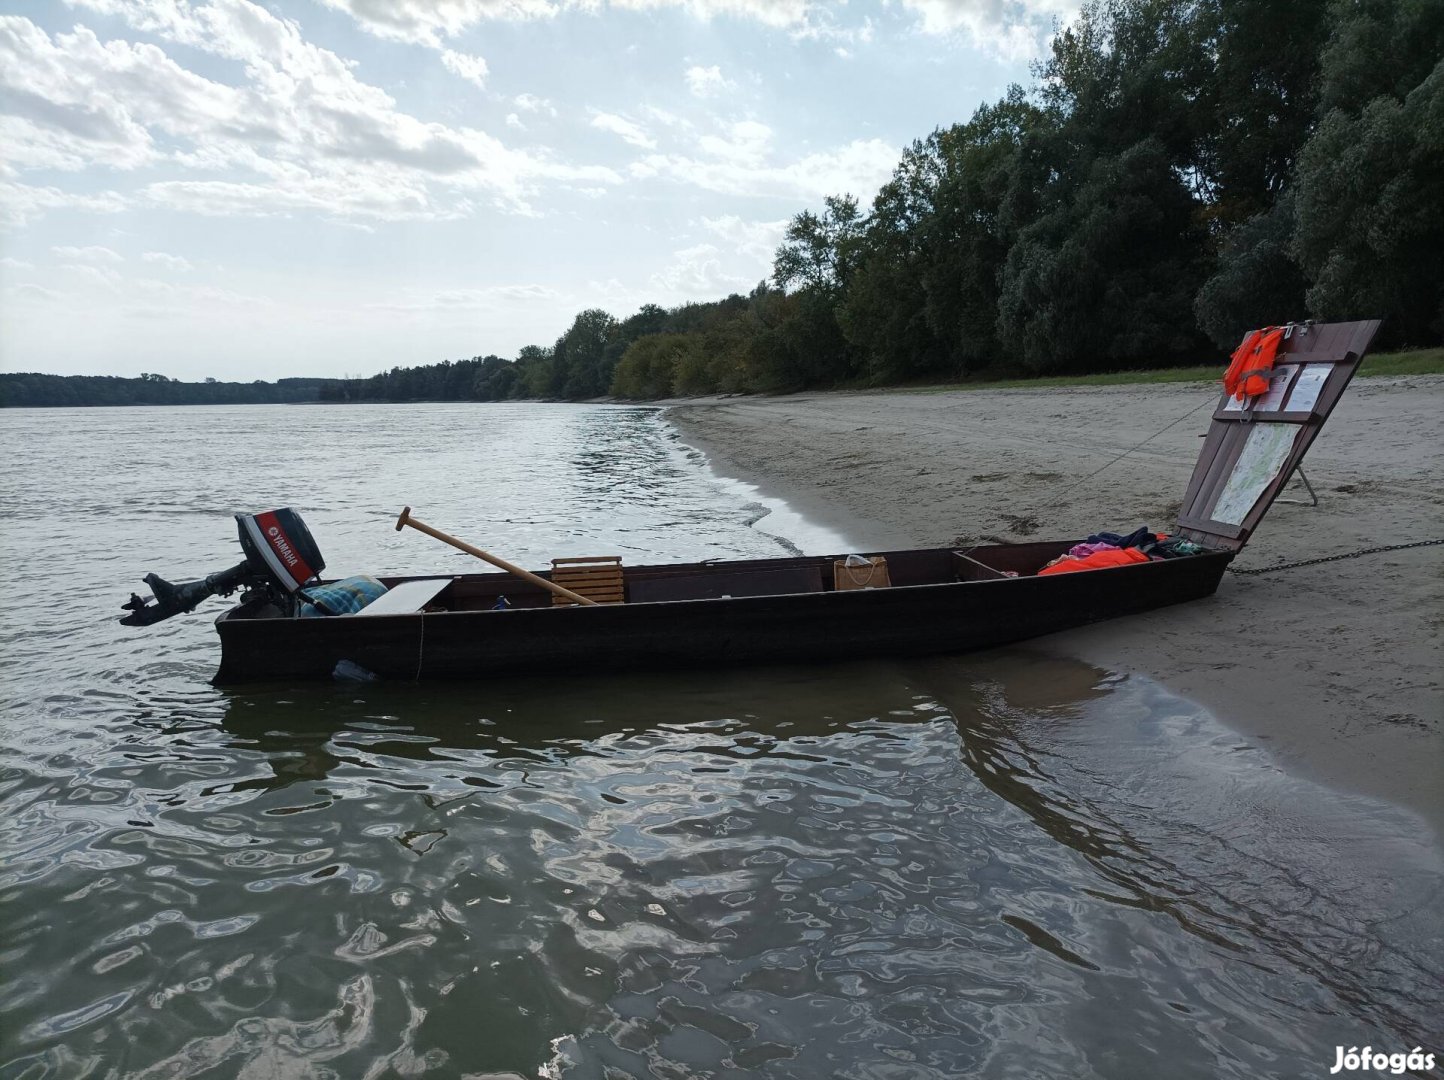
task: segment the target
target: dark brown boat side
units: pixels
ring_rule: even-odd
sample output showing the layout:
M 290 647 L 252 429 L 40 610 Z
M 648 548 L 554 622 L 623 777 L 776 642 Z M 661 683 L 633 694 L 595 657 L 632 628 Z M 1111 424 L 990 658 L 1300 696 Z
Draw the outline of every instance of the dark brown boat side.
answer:
M 505 573 L 457 577 L 435 598 L 442 611 L 324 619 L 244 619 L 229 611 L 216 622 L 224 648 L 217 684 L 329 677 L 338 663 L 347 659 L 386 679 L 468 679 L 506 673 L 602 672 L 682 666 L 706 668 L 756 663 L 843 661 L 869 657 L 959 652 L 989 647 L 1211 595 L 1234 553 L 1222 552 L 1100 571 L 1051 576 L 984 579 L 985 571 L 949 548 L 886 552 L 892 588 L 832 591 L 832 558 L 804 558 L 628 568 L 628 592 L 657 595 L 656 600 L 585 608 L 555 607 L 541 590 Z M 977 548 L 969 557 L 985 567 L 1029 573 L 1072 545 L 1072 541 Z M 817 583 L 811 591 L 744 596 L 743 590 L 765 587 L 765 577 Z M 499 594 L 518 605 L 509 610 L 486 610 Z M 669 591 L 679 596 L 715 593 L 715 598 L 661 600 Z
M 1300 462 L 1359 365 L 1378 324 L 1374 322 L 1292 326 L 1278 356 L 1270 393 L 1242 404 L 1221 399 L 1185 496 L 1180 532 L 1203 547 L 1203 553 L 1106 569 L 1038 576 L 1039 569 L 1076 541 L 994 545 L 961 551 L 946 548 L 881 552 L 891 582 L 884 588 L 836 588 L 833 556 L 627 567 L 623 570 L 622 603 L 558 607 L 539 585 L 507 573 L 382 580 L 392 590 L 371 609 L 329 618 L 255 617 L 241 605 L 216 620 L 223 647 L 217 684 L 330 677 L 339 662 L 347 660 L 385 679 L 474 679 L 502 673 L 573 673 L 684 666 L 707 668 L 771 662 L 845 662 L 869 657 L 958 652 L 985 648 L 1209 596 Z M 512 607 L 493 609 L 502 595 Z

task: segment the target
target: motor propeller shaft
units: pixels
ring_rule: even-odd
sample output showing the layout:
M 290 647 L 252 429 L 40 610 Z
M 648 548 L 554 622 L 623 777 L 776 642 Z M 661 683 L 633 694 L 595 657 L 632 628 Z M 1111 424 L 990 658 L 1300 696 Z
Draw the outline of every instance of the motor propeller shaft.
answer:
M 231 568 L 214 573 L 201 580 L 173 584 L 153 573 L 149 574 L 143 579 L 154 595 L 154 603 L 133 592 L 129 601 L 121 606 L 131 613 L 118 620 L 126 626 L 148 626 L 173 616 L 191 611 L 201 602 L 213 595 L 227 595 L 254 577 L 254 571 L 249 561 L 244 561 Z

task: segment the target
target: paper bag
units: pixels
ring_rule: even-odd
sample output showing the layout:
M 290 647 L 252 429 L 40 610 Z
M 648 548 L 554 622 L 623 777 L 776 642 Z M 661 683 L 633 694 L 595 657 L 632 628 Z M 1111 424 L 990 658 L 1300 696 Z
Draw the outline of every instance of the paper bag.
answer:
M 842 591 L 860 589 L 890 587 L 890 581 L 886 559 L 881 556 L 866 559 L 866 565 L 848 565 L 848 559 L 839 559 L 834 561 L 834 574 L 835 590 Z

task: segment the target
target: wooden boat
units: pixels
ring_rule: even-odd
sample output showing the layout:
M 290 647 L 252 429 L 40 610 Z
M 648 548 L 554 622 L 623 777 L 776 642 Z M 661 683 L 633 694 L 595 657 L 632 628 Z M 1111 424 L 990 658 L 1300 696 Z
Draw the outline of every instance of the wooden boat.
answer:
M 584 607 L 554 606 L 549 592 L 504 573 L 425 579 L 380 579 L 409 604 L 420 600 L 425 609 L 399 613 L 390 608 L 323 619 L 249 618 L 237 607 L 217 619 L 223 654 L 217 684 L 330 677 L 340 661 L 349 661 L 385 679 L 470 679 L 505 673 L 609 672 L 630 669 L 688 666 L 710 668 L 768 662 L 844 661 L 873 656 L 955 652 L 983 648 L 1213 594 L 1233 553 L 1226 551 L 1120 568 L 1044 577 L 1004 577 L 1008 569 L 1028 576 L 1072 545 L 1072 541 L 975 548 L 966 556 L 947 548 L 884 552 L 892 583 L 888 588 L 835 590 L 832 558 L 794 558 L 626 567 L 627 602 Z M 490 610 L 503 594 L 514 607 Z
M 847 662 L 868 657 L 956 652 L 985 648 L 1209 596 L 1299 464 L 1356 370 L 1379 323 L 1294 324 L 1280 350 L 1267 394 L 1244 402 L 1221 398 L 1184 498 L 1177 533 L 1203 546 L 1200 554 L 1106 569 L 1038 576 L 1039 569 L 1079 541 L 1071 540 L 866 553 L 886 560 L 887 588 L 839 588 L 840 555 L 614 567 L 607 604 L 561 607 L 548 590 L 577 568 L 561 565 L 550 571 L 381 579 L 390 591 L 356 613 L 324 618 L 281 617 L 265 605 L 241 603 L 216 621 L 223 648 L 217 684 L 329 678 L 345 660 L 385 680 L 476 679 L 500 673 L 574 673 L 685 666 L 712 668 L 771 662 Z M 511 606 L 497 611 L 500 596 Z

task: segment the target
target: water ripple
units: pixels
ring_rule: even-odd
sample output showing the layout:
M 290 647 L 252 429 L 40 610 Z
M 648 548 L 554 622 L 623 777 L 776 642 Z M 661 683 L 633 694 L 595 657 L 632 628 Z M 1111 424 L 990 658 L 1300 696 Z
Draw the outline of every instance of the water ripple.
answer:
M 0 949 L 0 1078 L 252 1076 L 1106 1076 L 1234 1077 L 1321 1072 L 1335 1043 L 1418 1045 L 1443 1010 L 1439 856 L 1415 820 L 1376 802 L 1319 791 L 1284 774 L 1235 735 L 1156 685 L 1018 653 L 934 663 L 641 677 L 580 684 L 526 679 L 467 687 L 325 686 L 227 694 L 208 687 L 214 637 L 204 618 L 176 619 L 142 638 L 117 632 L 106 598 L 35 577 L 21 578 L 0 622 L 6 743 L 0 771 L 0 889 L 9 931 Z M 191 439 L 189 454 L 155 453 L 152 442 L 186 443 L 176 412 L 105 410 L 79 417 L 73 476 L 47 503 L 25 470 L 58 453 L 37 427 L 5 442 L 17 465 L 0 473 L 7 565 L 18 565 L 14 520 L 36 523 L 26 542 L 83 553 L 76 580 L 115 581 L 148 568 L 157 529 L 209 570 L 234 559 L 229 509 L 272 504 L 280 491 L 317 492 L 305 509 L 336 568 L 434 570 L 447 556 L 395 540 L 382 509 L 429 485 L 441 520 L 528 558 L 550 557 L 573 533 L 631 557 L 766 554 L 776 546 L 745 528 L 751 509 L 702 484 L 652 412 L 532 407 L 426 413 L 462 436 L 437 450 L 416 435 L 415 410 L 310 411 L 312 460 L 277 464 L 250 440 Z M 559 493 L 537 497 L 536 453 L 499 465 L 493 455 L 525 427 L 558 452 L 538 466 Z M 295 433 L 297 409 L 244 413 L 276 438 Z

